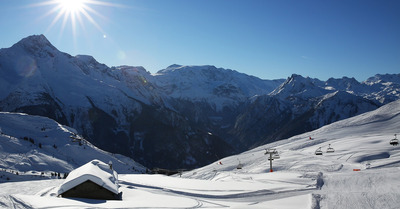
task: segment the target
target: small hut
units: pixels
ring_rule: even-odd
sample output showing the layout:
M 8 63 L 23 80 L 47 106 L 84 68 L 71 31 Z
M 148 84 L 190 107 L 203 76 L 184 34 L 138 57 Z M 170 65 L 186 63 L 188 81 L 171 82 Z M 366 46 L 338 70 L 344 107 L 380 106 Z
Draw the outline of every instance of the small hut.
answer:
M 58 195 L 62 197 L 85 198 L 93 199 L 112 200 L 120 200 L 118 189 L 118 175 L 116 171 L 114 171 L 110 165 L 98 160 L 93 160 L 88 163 L 74 170 L 69 174 L 64 183 L 60 186 L 58 191 Z

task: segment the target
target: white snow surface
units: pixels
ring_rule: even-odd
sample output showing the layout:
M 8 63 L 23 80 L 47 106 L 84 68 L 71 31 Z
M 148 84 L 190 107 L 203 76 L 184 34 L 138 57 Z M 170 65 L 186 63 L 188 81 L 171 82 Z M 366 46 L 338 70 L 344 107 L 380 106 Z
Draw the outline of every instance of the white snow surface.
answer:
M 131 159 L 122 155 L 109 153 L 102 150 L 96 147 L 77 134 L 75 130 L 69 127 L 64 126 L 49 118 L 18 113 L 12 113 L 0 112 L 0 176 L 6 176 L 17 172 L 21 175 L 9 177 L 11 181 L 18 181 L 18 179 L 25 179 L 29 176 L 30 179 L 34 179 L 49 178 L 51 173 L 65 173 L 73 170 L 94 159 L 97 159 L 106 162 L 112 161 L 113 167 L 121 173 L 144 172 L 145 168 Z M 0 178 L 0 182 L 6 181 L 5 178 Z
M 92 160 L 84 165 L 72 171 L 68 176 L 63 184 L 59 188 L 58 193 L 59 195 L 89 180 L 98 185 L 106 189 L 115 194 L 118 194 L 118 176 L 117 172 L 111 169 L 109 165 L 105 163 L 98 160 Z
M 310 208 L 314 209 L 329 208 L 399 208 L 400 202 L 400 181 L 398 177 L 400 170 L 400 147 L 392 146 L 388 143 L 400 129 L 400 101 L 394 101 L 374 111 L 328 125 L 314 131 L 262 146 L 237 155 L 221 159 L 207 166 L 170 177 L 161 175 L 129 174 L 119 174 L 119 190 L 122 194 L 122 201 L 114 201 L 60 198 L 56 196 L 57 187 L 63 183 L 59 180 L 33 181 L 28 185 L 26 181 L 1 183 L 0 207 L 9 208 L 279 208 Z M 269 162 L 265 153 L 266 148 L 275 148 L 281 157 L 273 161 L 273 172 L 269 172 Z M 323 155 L 318 156 L 313 153 L 319 146 L 324 151 Z M 329 144 L 335 149 L 335 153 L 326 153 Z M 239 163 L 243 165 L 242 169 L 236 168 Z M 25 188 L 18 193 L 15 188 Z

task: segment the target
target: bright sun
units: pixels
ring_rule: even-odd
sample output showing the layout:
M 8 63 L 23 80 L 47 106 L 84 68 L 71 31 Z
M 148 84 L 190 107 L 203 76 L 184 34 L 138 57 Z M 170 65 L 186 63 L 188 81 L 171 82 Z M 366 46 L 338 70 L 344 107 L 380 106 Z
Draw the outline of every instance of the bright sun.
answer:
M 57 0 L 57 1 L 62 8 L 64 10 L 68 12 L 78 12 L 84 8 L 85 6 L 86 0 Z
M 68 22 L 70 22 L 72 30 L 73 36 L 76 36 L 78 26 L 84 30 L 86 28 L 84 24 L 89 23 L 96 27 L 102 34 L 103 37 L 105 33 L 96 20 L 99 18 L 104 19 L 108 19 L 93 8 L 102 9 L 98 7 L 120 7 L 121 5 L 110 3 L 103 0 L 45 0 L 43 2 L 31 5 L 35 7 L 38 6 L 51 6 L 50 10 L 41 17 L 43 19 L 49 16 L 54 16 L 54 17 L 47 30 L 48 31 L 56 25 L 56 23 L 61 22 L 61 29 L 60 33 L 62 34 Z

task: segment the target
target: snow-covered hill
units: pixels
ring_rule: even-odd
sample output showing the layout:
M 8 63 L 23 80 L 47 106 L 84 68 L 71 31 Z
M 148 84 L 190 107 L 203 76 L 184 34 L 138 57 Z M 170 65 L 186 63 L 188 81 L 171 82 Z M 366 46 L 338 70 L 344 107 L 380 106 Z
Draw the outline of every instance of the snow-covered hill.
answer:
M 245 152 L 241 154 L 225 158 L 220 160 L 224 166 L 218 165 L 217 162 L 208 166 L 193 171 L 185 174 L 186 177 L 210 179 L 209 170 L 223 171 L 229 168 L 235 168 L 239 161 L 244 165 L 243 170 L 249 169 L 258 172 L 264 172 L 268 171 L 269 165 L 264 155 L 265 149 L 272 148 L 277 149 L 281 158 L 274 161 L 274 166 L 276 171 L 292 170 L 293 171 L 319 171 L 323 172 L 338 171 L 349 171 L 353 169 L 366 169 L 366 163 L 372 169 L 393 167 L 398 168 L 400 165 L 400 146 L 393 146 L 389 144 L 390 140 L 395 138 L 394 134 L 400 134 L 400 99 L 372 111 L 347 119 L 336 122 L 313 131 L 291 137 L 287 139 L 272 143 L 267 144 Z M 314 155 L 315 152 L 320 146 L 324 152 L 322 156 L 318 156 Z M 330 144 L 335 149 L 335 153 L 325 153 Z
M 145 168 L 131 159 L 127 157 L 117 154 L 112 154 L 99 149 L 77 134 L 76 130 L 60 124 L 51 119 L 39 116 L 32 116 L 24 114 L 0 112 L 0 182 L 15 181 L 30 179 L 50 178 L 52 173 L 67 173 L 93 159 L 100 159 L 106 162 L 112 161 L 114 166 L 122 173 L 140 173 L 145 172 Z
M 119 175 L 120 189 L 122 193 L 122 201 L 111 201 L 59 198 L 54 195 L 62 181 L 58 180 L 6 183 L 1 183 L 0 207 L 41 208 L 86 208 L 90 207 L 113 208 L 271 208 L 279 209 L 288 208 L 314 209 L 339 208 L 354 208 L 358 209 L 375 208 L 397 208 L 400 203 L 400 196 L 398 176 L 400 163 L 400 147 L 390 145 L 389 141 L 394 138 L 394 133 L 399 133 L 400 121 L 400 99 L 373 111 L 328 125 L 316 130 L 273 143 L 258 147 L 243 153 L 221 159 L 207 166 L 170 177 L 158 175 L 134 174 Z M 273 172 L 269 172 L 270 166 L 264 149 L 275 148 L 278 152 L 281 158 L 273 160 Z M 332 154 L 325 152 L 330 145 L 335 150 Z M 320 146 L 324 155 L 318 155 L 314 153 Z M 236 169 L 240 163 L 242 169 Z M 22 187 L 26 190 L 15 190 Z

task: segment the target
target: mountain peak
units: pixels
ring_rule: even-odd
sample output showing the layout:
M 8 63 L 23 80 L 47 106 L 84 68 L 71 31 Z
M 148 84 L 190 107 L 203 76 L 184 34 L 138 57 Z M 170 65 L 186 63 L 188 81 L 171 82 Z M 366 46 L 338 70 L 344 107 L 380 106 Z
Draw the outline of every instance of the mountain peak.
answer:
M 308 78 L 306 78 L 300 75 L 296 74 L 292 74 L 287 80 L 286 82 L 288 83 L 297 82 L 304 81 Z
M 43 34 L 39 35 L 32 35 L 22 39 L 22 40 L 17 43 L 17 45 L 32 46 L 32 45 L 44 47 L 42 46 L 49 46 L 53 48 L 55 48 L 48 40 Z
M 52 52 L 53 51 L 58 51 L 49 41 L 45 36 L 41 34 L 42 35 L 32 35 L 22 39 L 22 40 L 12 46 L 12 48 L 19 47 L 20 47 L 32 53 L 37 54 L 35 53 L 40 53 L 40 51 Z M 51 56 L 55 56 L 51 53 L 46 53 L 49 54 Z
M 371 85 L 375 83 L 380 83 L 391 82 L 400 83 L 400 74 L 376 74 L 376 75 L 367 79 L 364 83 Z
M 308 77 L 304 77 L 300 75 L 296 74 L 292 74 L 292 76 L 287 78 L 287 80 L 283 83 L 276 89 L 272 92 L 271 91 L 270 95 L 280 95 L 284 97 L 286 97 L 296 95 L 300 95 L 300 94 L 306 97 L 310 97 L 319 96 L 322 94 L 320 86 L 324 83 L 322 81 Z
M 169 66 L 168 65 L 167 69 L 172 68 L 179 68 L 183 66 L 184 65 L 175 64 L 173 64 Z
M 75 57 L 80 60 L 87 63 L 93 63 L 97 62 L 93 56 L 87 55 L 76 55 Z
M 188 71 L 192 71 L 211 70 L 217 69 L 215 66 L 211 65 L 182 65 L 174 64 L 169 66 L 165 69 L 158 71 L 157 74 L 161 74 L 171 72 L 177 72 Z

